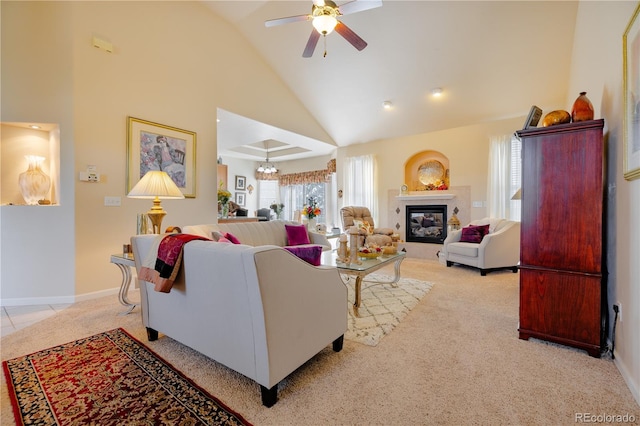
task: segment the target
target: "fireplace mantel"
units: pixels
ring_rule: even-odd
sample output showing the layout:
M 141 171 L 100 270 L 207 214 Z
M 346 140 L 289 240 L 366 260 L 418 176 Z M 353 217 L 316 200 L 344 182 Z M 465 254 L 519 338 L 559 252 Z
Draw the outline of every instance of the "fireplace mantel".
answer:
M 402 201 L 427 200 L 447 200 L 455 198 L 456 196 L 455 194 L 444 191 L 413 191 L 407 194 L 396 196 L 396 199 Z

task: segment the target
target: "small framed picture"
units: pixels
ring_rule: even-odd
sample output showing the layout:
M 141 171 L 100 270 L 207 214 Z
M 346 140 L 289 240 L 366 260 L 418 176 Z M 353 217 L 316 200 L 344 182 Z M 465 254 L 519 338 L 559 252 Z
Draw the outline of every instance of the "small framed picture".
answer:
M 525 122 L 523 129 L 524 130 L 531 128 L 536 127 L 540 119 L 542 114 L 542 110 L 538 107 L 534 105 L 535 106 L 532 106 Z
M 244 207 L 246 202 L 246 193 L 242 192 L 236 192 L 235 195 L 235 203 L 242 207 Z
M 236 175 L 235 178 L 235 189 L 238 190 L 245 190 L 246 188 L 246 177 Z

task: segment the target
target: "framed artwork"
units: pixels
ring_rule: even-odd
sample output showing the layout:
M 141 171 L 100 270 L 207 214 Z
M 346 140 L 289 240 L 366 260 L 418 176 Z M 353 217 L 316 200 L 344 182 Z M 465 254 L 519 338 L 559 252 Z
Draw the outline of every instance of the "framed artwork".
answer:
M 624 112 L 624 162 L 623 171 L 625 179 L 630 180 L 640 178 L 640 17 L 640 5 L 638 5 L 623 35 L 623 79 L 624 101 L 625 105 Z
M 235 178 L 235 189 L 238 190 L 245 190 L 246 188 L 246 177 L 236 175 Z
M 148 171 L 155 170 L 165 171 L 180 189 L 186 198 L 195 198 L 196 133 L 189 131 L 132 117 L 127 117 L 127 165 L 126 192 L 129 193 L 133 187 Z
M 531 108 L 524 125 L 523 130 L 531 128 L 536 127 L 542 115 L 542 110 L 538 107 L 534 105 Z
M 235 203 L 242 207 L 244 207 L 246 202 L 246 193 L 242 192 L 236 192 L 235 195 Z

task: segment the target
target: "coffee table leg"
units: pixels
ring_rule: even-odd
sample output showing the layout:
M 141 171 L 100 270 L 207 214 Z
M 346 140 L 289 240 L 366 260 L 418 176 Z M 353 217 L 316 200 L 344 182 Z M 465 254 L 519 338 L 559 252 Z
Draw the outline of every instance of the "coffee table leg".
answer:
M 355 287 L 355 295 L 354 308 L 359 308 L 361 304 L 361 290 L 363 278 L 364 277 L 358 276 L 356 278 L 354 289 Z
M 393 287 L 397 287 L 397 284 L 400 278 L 400 266 L 402 262 L 404 259 L 404 257 L 402 257 L 395 261 L 394 268 L 394 278 L 392 282 L 390 283 Z

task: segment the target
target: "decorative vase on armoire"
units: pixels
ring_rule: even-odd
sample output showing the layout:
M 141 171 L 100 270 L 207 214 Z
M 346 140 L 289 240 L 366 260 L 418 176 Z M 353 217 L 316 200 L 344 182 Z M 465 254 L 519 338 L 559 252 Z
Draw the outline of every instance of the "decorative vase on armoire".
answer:
M 586 95 L 586 92 L 581 92 L 579 97 L 575 101 L 573 105 L 571 115 L 573 123 L 574 122 L 593 120 L 594 116 L 594 110 L 593 106 L 591 102 Z
M 42 171 L 41 166 L 45 158 L 40 156 L 30 155 L 26 155 L 25 158 L 29 161 L 28 169 L 19 175 L 19 182 L 21 193 L 25 201 L 29 205 L 38 205 L 40 200 L 44 200 L 48 195 L 51 183 L 50 177 Z

